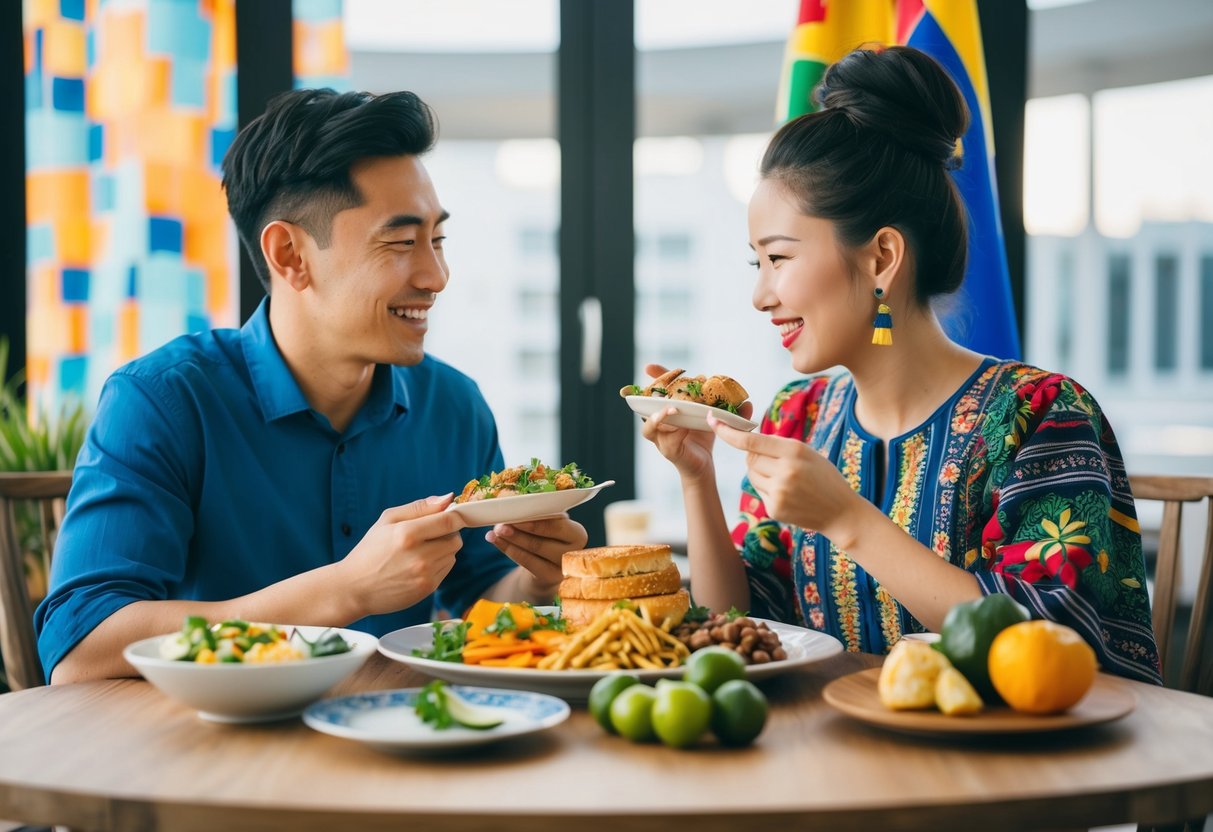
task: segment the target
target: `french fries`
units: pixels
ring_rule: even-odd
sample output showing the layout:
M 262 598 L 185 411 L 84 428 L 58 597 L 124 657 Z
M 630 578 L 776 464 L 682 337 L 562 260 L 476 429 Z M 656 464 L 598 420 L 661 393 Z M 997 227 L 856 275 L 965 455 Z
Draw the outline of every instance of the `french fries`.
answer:
M 640 616 L 630 608 L 614 607 L 603 612 L 584 629 L 574 635 L 558 650 L 539 660 L 537 668 L 554 670 L 571 669 L 613 670 L 632 669 L 659 669 L 679 666 L 689 654 L 688 648 L 664 628 L 654 625 L 646 610 L 642 608 Z

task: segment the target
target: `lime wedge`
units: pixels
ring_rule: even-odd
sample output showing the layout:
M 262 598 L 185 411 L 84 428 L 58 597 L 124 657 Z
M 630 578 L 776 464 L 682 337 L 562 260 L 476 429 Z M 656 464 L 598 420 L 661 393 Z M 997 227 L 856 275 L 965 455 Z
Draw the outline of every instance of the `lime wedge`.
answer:
M 475 729 L 490 729 L 503 723 L 502 709 L 493 707 L 475 705 L 469 702 L 448 688 L 444 691 L 446 698 L 446 705 L 451 716 L 456 722 L 465 727 Z

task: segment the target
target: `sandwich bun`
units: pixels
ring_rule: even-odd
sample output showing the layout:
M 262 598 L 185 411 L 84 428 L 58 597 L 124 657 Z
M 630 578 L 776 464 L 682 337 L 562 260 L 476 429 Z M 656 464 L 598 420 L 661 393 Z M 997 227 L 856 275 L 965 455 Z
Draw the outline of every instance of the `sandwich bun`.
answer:
M 589 578 L 610 578 L 660 571 L 672 564 L 670 547 L 666 545 L 619 545 L 565 552 L 562 559 L 562 572 L 566 577 Z
M 681 577 L 677 566 L 671 563 L 657 571 L 602 578 L 572 576 L 564 578 L 558 591 L 562 601 L 569 599 L 604 599 L 615 600 L 627 598 L 641 600 L 641 596 L 650 596 L 676 593 L 681 587 Z

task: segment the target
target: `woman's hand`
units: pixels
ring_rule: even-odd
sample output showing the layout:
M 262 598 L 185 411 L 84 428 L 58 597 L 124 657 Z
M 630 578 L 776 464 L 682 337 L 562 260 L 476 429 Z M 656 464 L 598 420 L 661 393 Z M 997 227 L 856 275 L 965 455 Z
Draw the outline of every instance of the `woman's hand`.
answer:
M 663 456 L 673 463 L 683 479 L 694 481 L 714 472 L 712 461 L 713 433 L 705 431 L 696 431 L 665 424 L 666 418 L 678 411 L 670 407 L 646 419 L 642 427 L 642 436 L 654 444 Z M 667 372 L 664 366 L 649 363 L 644 370 L 650 377 L 656 378 Z M 748 419 L 752 412 L 752 404 L 746 401 L 739 410 L 739 415 Z
M 747 453 L 746 462 L 750 483 L 761 497 L 768 514 L 775 520 L 820 532 L 842 549 L 847 549 L 873 507 L 850 487 L 840 472 L 830 461 L 808 445 L 798 440 L 736 430 L 709 415 L 708 422 L 716 436 L 726 443 Z

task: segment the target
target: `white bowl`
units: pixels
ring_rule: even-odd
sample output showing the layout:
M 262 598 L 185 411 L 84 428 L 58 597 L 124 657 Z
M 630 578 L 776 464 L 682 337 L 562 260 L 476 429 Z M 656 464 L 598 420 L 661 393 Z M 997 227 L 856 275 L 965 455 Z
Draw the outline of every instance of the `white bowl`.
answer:
M 241 723 L 276 720 L 295 716 L 329 689 L 356 671 L 377 648 L 378 637 L 354 630 L 338 629 L 338 633 L 352 646 L 351 651 L 341 654 L 277 663 L 226 663 L 206 664 L 160 658 L 160 644 L 164 639 L 175 638 L 176 633 L 144 639 L 128 646 L 122 654 L 146 679 L 170 697 L 198 710 L 202 718 L 218 722 Z M 314 626 L 293 627 L 309 640 L 333 628 Z

